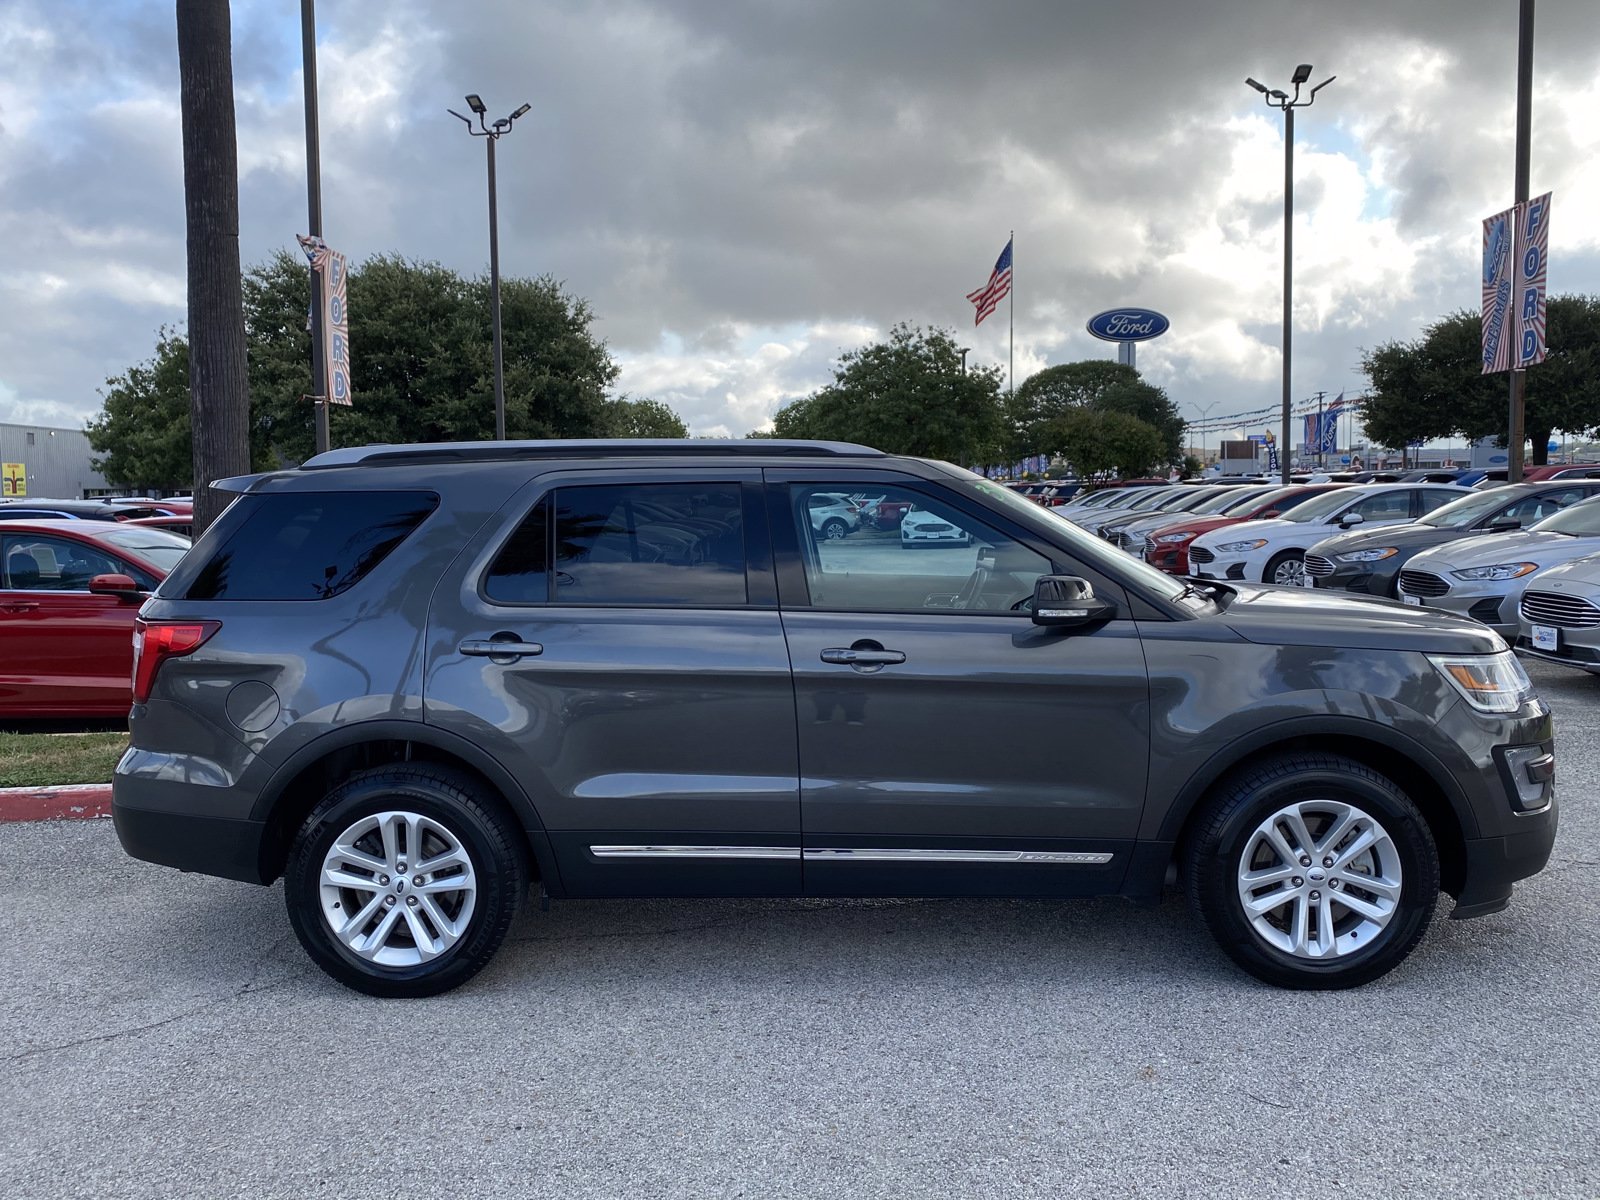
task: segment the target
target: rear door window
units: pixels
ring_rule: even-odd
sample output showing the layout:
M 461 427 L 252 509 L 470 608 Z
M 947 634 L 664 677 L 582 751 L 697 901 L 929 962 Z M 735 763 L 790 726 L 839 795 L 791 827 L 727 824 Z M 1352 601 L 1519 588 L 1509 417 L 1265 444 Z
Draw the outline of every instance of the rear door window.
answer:
M 244 496 L 237 502 L 246 511 L 211 558 L 200 568 L 185 592 L 185 599 L 314 601 L 332 598 L 355 586 L 411 534 L 436 507 L 439 498 L 431 492 L 299 492 Z
M 728 607 L 746 605 L 748 597 L 741 487 L 737 482 L 645 484 L 561 487 L 535 507 L 497 555 L 483 583 L 486 598 L 502 604 L 646 605 L 655 606 Z

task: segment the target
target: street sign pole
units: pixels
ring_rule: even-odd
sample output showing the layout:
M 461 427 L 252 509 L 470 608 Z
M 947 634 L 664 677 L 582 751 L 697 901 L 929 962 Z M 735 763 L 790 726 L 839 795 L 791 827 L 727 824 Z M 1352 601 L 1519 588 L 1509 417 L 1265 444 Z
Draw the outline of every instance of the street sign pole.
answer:
M 1520 0 L 1518 56 L 1515 168 L 1515 201 L 1519 208 L 1519 220 L 1525 220 L 1525 205 L 1529 198 L 1532 59 L 1533 46 L 1534 0 Z M 1525 395 L 1526 371 L 1513 366 L 1510 372 L 1510 391 L 1508 425 L 1507 482 L 1518 483 L 1523 479 Z

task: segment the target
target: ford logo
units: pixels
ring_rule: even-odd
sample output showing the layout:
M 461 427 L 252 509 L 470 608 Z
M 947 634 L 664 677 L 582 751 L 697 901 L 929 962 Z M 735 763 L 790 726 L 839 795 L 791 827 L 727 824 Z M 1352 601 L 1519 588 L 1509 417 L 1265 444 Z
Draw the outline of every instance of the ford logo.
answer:
M 1164 315 L 1153 311 L 1139 308 L 1119 308 L 1099 313 L 1089 320 L 1086 327 L 1091 334 L 1103 340 L 1119 342 L 1134 342 L 1158 337 L 1169 329 L 1170 323 Z

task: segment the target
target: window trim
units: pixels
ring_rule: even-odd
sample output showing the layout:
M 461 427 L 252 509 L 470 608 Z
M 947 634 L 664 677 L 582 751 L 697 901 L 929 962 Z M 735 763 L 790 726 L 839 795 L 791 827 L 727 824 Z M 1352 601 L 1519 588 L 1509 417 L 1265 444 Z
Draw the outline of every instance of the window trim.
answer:
M 786 610 L 857 616 L 893 616 L 999 618 L 1031 623 L 1029 613 L 989 609 L 862 609 L 812 604 L 806 563 L 791 489 L 849 483 L 853 488 L 894 487 L 922 494 L 989 527 L 1046 560 L 1053 574 L 1072 574 L 1089 580 L 1101 596 L 1117 605 L 1114 621 L 1131 618 L 1130 595 L 1122 583 L 1069 557 L 1063 550 L 1009 521 L 1007 514 L 976 505 L 933 480 L 881 471 L 770 468 L 766 470 L 767 511 L 778 559 L 779 608 Z
M 773 550 L 760 491 L 760 471 L 751 468 L 705 469 L 688 473 L 681 469 L 616 470 L 603 469 L 562 471 L 539 477 L 514 494 L 498 514 L 504 521 L 489 540 L 471 574 L 471 594 L 482 604 L 496 611 L 552 613 L 589 610 L 722 611 L 776 610 L 777 592 L 773 574 Z M 545 555 L 548 597 L 554 588 L 555 511 L 554 494 L 563 488 L 626 486 L 685 485 L 733 485 L 739 489 L 744 554 L 746 601 L 738 604 L 677 603 L 585 600 L 512 601 L 494 598 L 486 591 L 490 570 L 521 525 L 540 504 L 550 504 L 550 514 L 546 522 Z

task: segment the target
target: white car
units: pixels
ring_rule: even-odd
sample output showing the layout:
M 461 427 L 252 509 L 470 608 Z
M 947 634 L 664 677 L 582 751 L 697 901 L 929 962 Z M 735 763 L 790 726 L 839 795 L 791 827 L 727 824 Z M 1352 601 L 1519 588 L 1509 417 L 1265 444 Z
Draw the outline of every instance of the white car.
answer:
M 902 547 L 931 545 L 956 546 L 965 546 L 971 543 L 970 533 L 937 514 L 912 507 L 904 516 L 899 527 Z
M 1490 626 L 1510 641 L 1518 635 L 1518 604 L 1529 584 L 1537 582 L 1543 570 L 1600 552 L 1600 496 L 1573 505 L 1524 529 L 1450 542 L 1413 557 L 1400 571 L 1399 596 L 1403 602 L 1463 614 Z
M 841 539 L 860 527 L 860 517 L 855 507 L 848 498 L 840 494 L 817 493 L 808 498 L 808 510 L 813 529 L 821 538 L 831 541 Z
M 1518 607 L 1519 627 L 1515 645 L 1517 652 L 1572 667 L 1594 674 L 1600 674 L 1600 555 L 1590 555 L 1541 572 L 1525 589 Z
M 1277 519 L 1242 522 L 1203 534 L 1189 546 L 1190 572 L 1201 578 L 1297 585 L 1306 584 L 1302 562 L 1307 548 L 1338 531 L 1412 522 L 1448 502 L 1469 494 L 1469 489 L 1452 485 L 1387 483 L 1348 486 L 1313 497 Z

